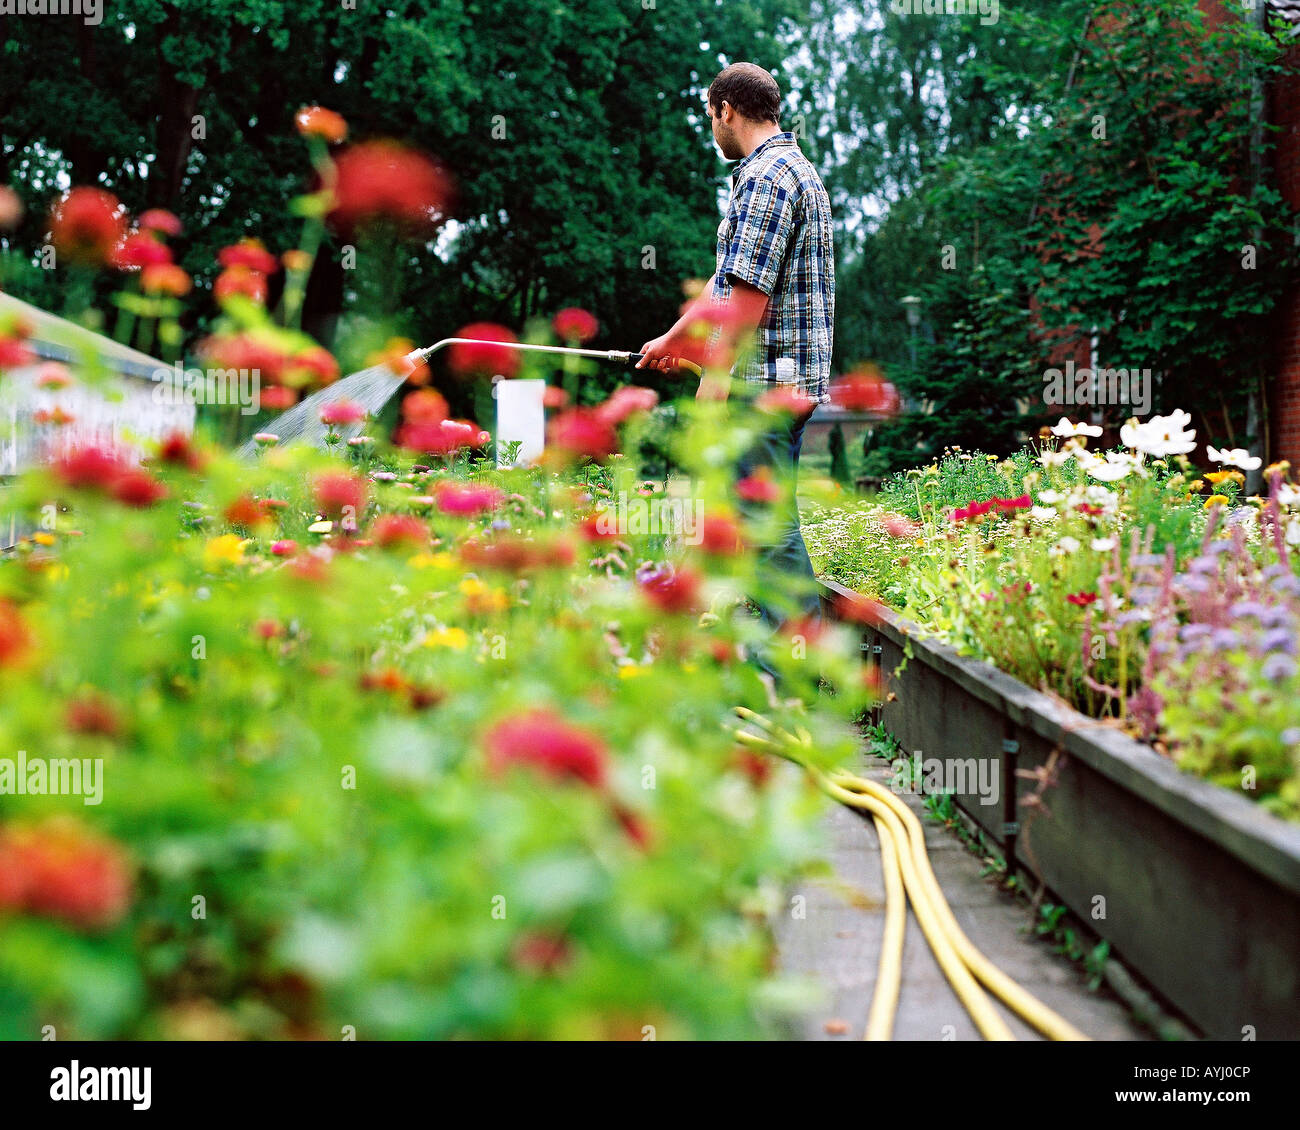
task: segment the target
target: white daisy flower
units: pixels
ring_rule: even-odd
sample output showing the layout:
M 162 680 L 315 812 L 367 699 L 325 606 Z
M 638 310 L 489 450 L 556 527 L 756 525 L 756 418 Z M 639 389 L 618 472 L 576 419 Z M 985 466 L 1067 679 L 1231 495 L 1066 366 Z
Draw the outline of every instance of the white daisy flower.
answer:
M 1212 446 L 1207 446 L 1207 454 L 1209 459 L 1214 462 L 1244 470 L 1253 470 L 1259 468 L 1262 464 L 1262 458 L 1251 455 L 1246 449 L 1217 449 Z

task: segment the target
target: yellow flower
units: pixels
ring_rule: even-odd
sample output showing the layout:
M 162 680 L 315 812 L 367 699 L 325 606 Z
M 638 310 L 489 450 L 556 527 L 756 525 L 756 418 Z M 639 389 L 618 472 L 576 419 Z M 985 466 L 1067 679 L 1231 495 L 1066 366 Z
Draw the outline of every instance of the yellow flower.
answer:
M 243 560 L 244 540 L 234 534 L 225 534 L 209 540 L 204 549 L 203 556 L 204 566 L 209 569 L 215 569 L 225 564 L 240 564 Z
M 1263 475 L 1266 480 L 1271 477 L 1273 473 L 1278 472 L 1284 475 L 1290 470 L 1290 463 L 1286 460 L 1282 460 L 1271 464 L 1264 469 Z
M 1244 476 L 1240 471 L 1232 470 L 1207 472 L 1204 477 L 1214 485 L 1226 480 L 1244 483 Z
M 1188 489 L 1189 493 L 1197 493 L 1200 491 L 1204 484 L 1203 480 L 1198 478 L 1189 484 Z
M 1218 494 L 1214 494 L 1207 498 L 1204 504 L 1204 508 L 1208 509 L 1213 506 L 1227 504 L 1229 500 L 1224 496 Z
M 443 552 L 432 554 L 423 553 L 415 555 L 408 559 L 408 564 L 417 569 L 431 568 L 443 570 L 451 570 L 456 566 L 455 558 L 449 553 Z
M 424 637 L 423 645 L 430 648 L 445 647 L 455 650 L 464 650 L 468 645 L 468 635 L 464 630 L 458 627 L 439 627 L 430 632 Z
M 483 595 L 487 591 L 487 586 L 479 579 L 475 577 L 467 577 L 462 580 L 458 586 L 461 593 L 469 597 L 474 597 Z
M 640 676 L 643 672 L 643 668 L 635 664 L 627 664 L 619 667 L 618 670 L 619 678 L 623 680 L 631 679 Z
M 55 544 L 55 538 L 53 534 L 43 531 L 32 534 L 32 540 L 38 544 L 44 546 L 51 546 Z

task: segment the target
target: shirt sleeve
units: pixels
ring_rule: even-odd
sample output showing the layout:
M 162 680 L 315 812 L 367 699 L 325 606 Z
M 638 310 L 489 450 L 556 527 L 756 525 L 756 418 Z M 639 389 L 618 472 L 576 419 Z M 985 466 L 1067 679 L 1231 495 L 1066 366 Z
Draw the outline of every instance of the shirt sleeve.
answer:
M 733 277 L 751 285 L 770 296 L 775 289 L 780 267 L 793 227 L 793 203 L 788 192 L 770 179 L 760 177 L 750 180 L 741 188 L 739 198 L 732 203 L 736 211 L 736 221 L 731 241 L 719 268 L 721 278 Z

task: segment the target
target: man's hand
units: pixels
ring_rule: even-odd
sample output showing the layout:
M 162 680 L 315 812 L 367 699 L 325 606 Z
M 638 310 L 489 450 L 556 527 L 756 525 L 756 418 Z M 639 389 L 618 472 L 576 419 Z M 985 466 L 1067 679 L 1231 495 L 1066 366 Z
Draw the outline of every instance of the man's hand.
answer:
M 666 372 L 675 369 L 678 353 L 674 348 L 674 339 L 673 330 L 644 344 L 638 352 L 644 355 L 636 365 L 637 369 L 648 368 Z

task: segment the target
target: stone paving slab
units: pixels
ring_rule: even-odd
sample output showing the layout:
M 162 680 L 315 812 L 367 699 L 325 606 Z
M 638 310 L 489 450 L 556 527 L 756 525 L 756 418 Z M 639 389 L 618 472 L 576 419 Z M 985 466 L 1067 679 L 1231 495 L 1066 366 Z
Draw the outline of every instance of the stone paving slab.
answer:
M 872 822 L 836 804 L 827 814 L 824 825 L 833 877 L 807 879 L 790 892 L 804 897 L 802 918 L 795 915 L 789 902 L 773 923 L 782 971 L 807 982 L 809 1009 L 794 1025 L 793 1037 L 812 1040 L 861 1040 L 874 989 L 884 925 L 884 890 L 878 841 Z M 981 876 L 982 864 L 956 834 L 926 817 L 920 796 L 902 797 L 922 819 L 933 869 L 961 927 L 980 950 L 1013 979 L 1092 1038 L 1102 1040 L 1148 1040 L 1151 1034 L 1132 1021 L 1122 1003 L 1104 992 L 1092 993 L 1075 965 L 1053 951 L 1050 944 L 1026 931 L 1030 918 L 1026 906 Z M 945 979 L 909 907 L 902 966 L 903 975 L 894 1033 L 895 1040 L 980 1040 L 979 1033 Z M 995 1001 L 1018 1040 L 1040 1040 L 1042 1036 Z M 864 758 L 858 771 L 886 784 L 891 775 L 883 760 Z

